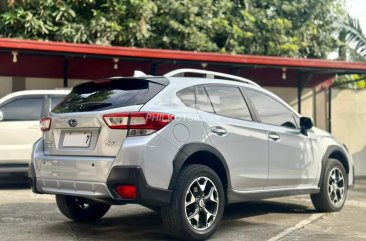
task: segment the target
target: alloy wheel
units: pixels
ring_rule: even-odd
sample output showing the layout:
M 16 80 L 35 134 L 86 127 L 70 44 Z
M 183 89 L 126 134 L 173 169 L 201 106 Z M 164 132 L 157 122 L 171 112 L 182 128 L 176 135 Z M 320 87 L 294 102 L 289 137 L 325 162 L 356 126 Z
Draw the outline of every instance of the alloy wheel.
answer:
M 328 193 L 329 199 L 332 203 L 333 205 L 337 207 L 341 205 L 342 205 L 343 202 L 345 197 L 345 182 L 344 177 L 341 170 L 337 167 L 334 167 L 330 172 L 328 180 Z
M 219 198 L 217 189 L 213 181 L 206 177 L 199 177 L 194 180 L 190 185 L 186 193 L 185 202 L 185 211 L 187 220 L 189 224 L 194 230 L 201 231 L 208 229 L 214 222 L 216 218 L 218 210 L 219 204 Z

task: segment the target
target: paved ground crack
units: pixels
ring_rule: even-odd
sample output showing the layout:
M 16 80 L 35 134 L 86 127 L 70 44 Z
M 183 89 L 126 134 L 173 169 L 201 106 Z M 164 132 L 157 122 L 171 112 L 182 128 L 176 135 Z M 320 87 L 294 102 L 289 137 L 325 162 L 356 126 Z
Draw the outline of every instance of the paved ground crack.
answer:
M 273 237 L 268 240 L 269 241 L 275 241 L 279 240 L 288 235 L 308 225 L 314 221 L 320 218 L 326 214 L 324 213 L 316 213 L 318 214 L 313 214 L 308 218 L 297 223 L 296 225 L 286 229 L 280 233 Z

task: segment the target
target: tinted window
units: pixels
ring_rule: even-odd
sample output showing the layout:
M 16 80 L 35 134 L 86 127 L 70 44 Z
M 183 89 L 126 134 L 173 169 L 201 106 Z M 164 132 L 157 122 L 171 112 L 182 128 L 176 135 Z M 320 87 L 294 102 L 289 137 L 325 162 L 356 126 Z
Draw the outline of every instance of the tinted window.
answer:
M 1 109 L 3 113 L 3 121 L 17 121 L 34 120 L 38 120 L 41 116 L 42 109 L 43 105 L 43 98 L 39 97 L 40 98 L 26 98 L 14 100 L 4 105 Z
M 259 117 L 263 123 L 294 128 L 297 128 L 293 117 L 293 113 L 286 107 L 274 99 L 264 94 L 257 92 L 258 91 L 247 90 L 248 95 L 257 111 Z
M 189 107 L 193 107 L 195 106 L 195 102 L 194 87 L 188 87 L 190 88 L 186 88 L 179 91 L 177 93 L 178 98 L 187 106 Z
M 165 86 L 160 84 L 141 79 L 115 79 L 113 80 L 106 80 L 90 82 L 76 86 L 70 94 L 58 105 L 53 110 L 53 112 L 57 113 L 78 112 L 97 111 L 127 106 L 144 104 L 162 90 Z
M 252 120 L 250 112 L 244 99 L 238 87 L 234 87 L 216 86 L 206 87 L 207 92 L 210 100 L 213 106 L 215 113 L 224 116 L 241 119 L 246 120 Z
M 203 87 L 199 87 L 197 91 L 196 98 L 196 108 L 203 111 L 214 113 L 214 111 L 211 103 L 207 95 L 207 93 L 206 91 Z

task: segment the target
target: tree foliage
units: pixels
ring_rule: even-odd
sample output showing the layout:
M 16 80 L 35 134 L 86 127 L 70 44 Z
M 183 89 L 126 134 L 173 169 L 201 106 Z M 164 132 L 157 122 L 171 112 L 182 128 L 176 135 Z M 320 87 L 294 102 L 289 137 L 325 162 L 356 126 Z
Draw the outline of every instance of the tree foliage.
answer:
M 336 31 L 340 45 L 339 48 L 339 59 L 345 60 L 360 61 L 366 61 L 366 38 L 361 27 L 358 19 L 354 18 L 347 13 L 348 12 L 338 12 L 338 18 L 336 22 L 337 32 Z M 349 75 L 344 75 L 338 76 L 334 83 L 334 85 L 340 88 L 365 89 L 366 87 L 366 74 L 351 74 Z
M 0 36 L 17 38 L 36 39 L 82 43 L 94 43 L 104 45 L 113 45 L 218 52 L 284 56 L 310 58 L 326 58 L 329 52 L 335 49 L 338 43 L 332 34 L 334 32 L 335 10 L 341 6 L 339 0 L 184 0 L 51 0 L 0 0 Z
M 339 39 L 344 43 L 348 50 L 352 58 L 351 59 L 362 61 L 366 61 L 366 35 L 364 34 L 358 19 L 352 18 L 349 14 L 345 14 L 342 16 L 340 14 L 337 24 L 339 32 Z

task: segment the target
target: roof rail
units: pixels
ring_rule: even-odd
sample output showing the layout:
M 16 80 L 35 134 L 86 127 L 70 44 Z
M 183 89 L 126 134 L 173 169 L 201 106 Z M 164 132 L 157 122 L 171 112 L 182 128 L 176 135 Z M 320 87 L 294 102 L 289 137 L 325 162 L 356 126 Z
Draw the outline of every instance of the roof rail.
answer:
M 196 69 L 190 69 L 186 68 L 188 69 L 180 69 L 174 70 L 165 74 L 164 77 L 175 77 L 179 76 L 183 77 L 185 73 L 205 74 L 207 79 L 208 78 L 215 79 L 215 77 L 221 77 L 227 80 L 231 80 L 238 81 L 254 85 L 258 87 L 260 87 L 260 85 L 250 80 L 240 77 L 233 75 L 227 74 L 211 71 Z

